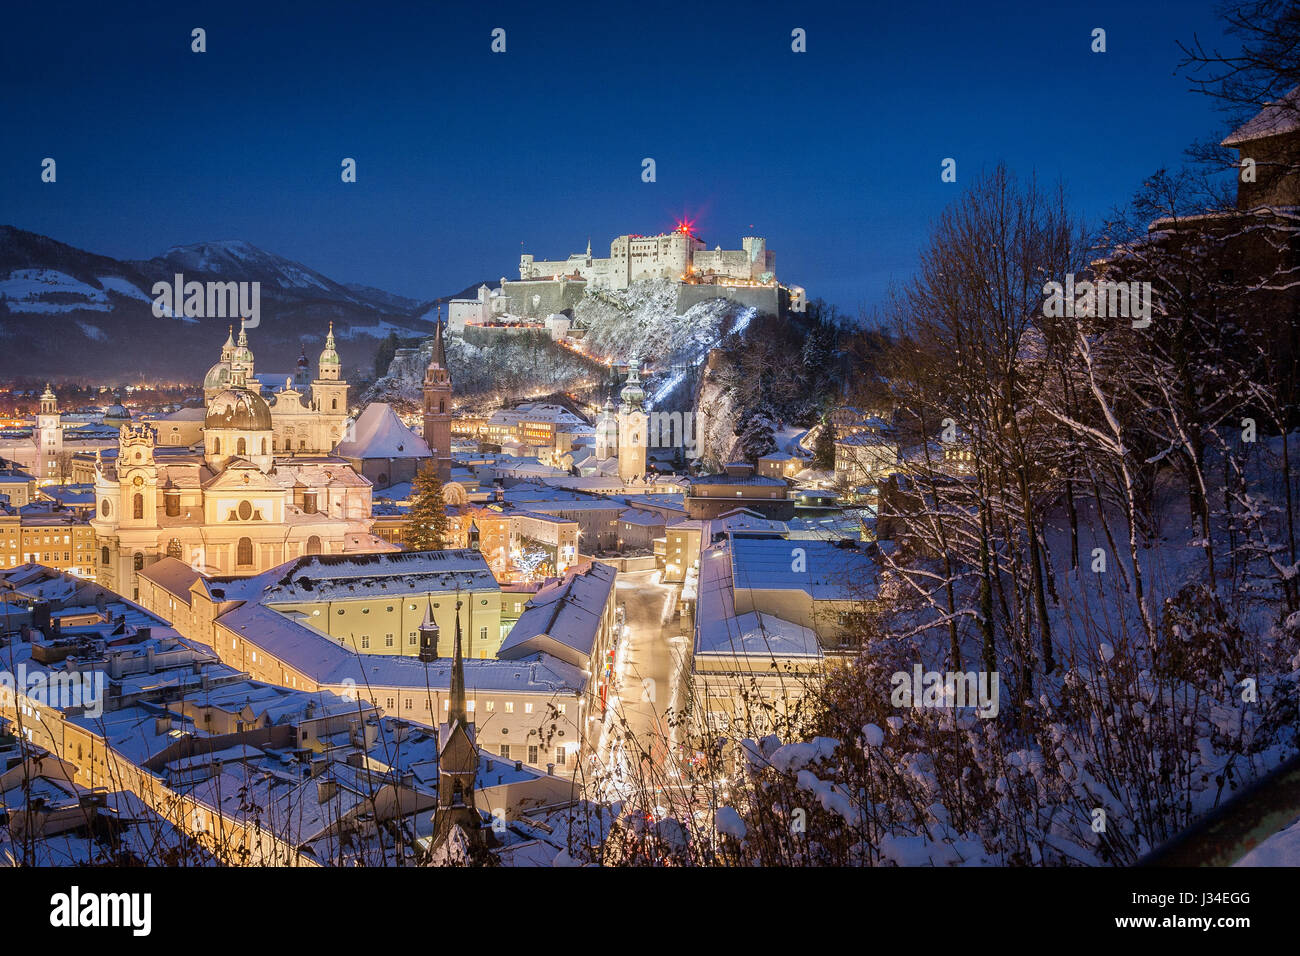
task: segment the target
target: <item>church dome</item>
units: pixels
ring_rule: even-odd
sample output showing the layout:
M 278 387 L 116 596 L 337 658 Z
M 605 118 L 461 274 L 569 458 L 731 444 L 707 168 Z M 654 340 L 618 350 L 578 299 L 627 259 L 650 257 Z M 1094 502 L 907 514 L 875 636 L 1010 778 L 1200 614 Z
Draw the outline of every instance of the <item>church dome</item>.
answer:
M 109 406 L 105 409 L 103 419 L 108 420 L 130 421 L 131 417 L 130 412 L 121 404 L 116 403 Z
M 204 378 L 203 386 L 205 390 L 218 389 L 224 389 L 229 386 L 231 378 L 231 369 L 229 364 L 225 362 L 218 362 L 209 369 Z
M 262 398 L 248 389 L 230 388 L 217 395 L 208 406 L 204 424 L 205 429 L 232 429 L 244 431 L 268 431 L 272 429 L 272 420 L 270 408 Z

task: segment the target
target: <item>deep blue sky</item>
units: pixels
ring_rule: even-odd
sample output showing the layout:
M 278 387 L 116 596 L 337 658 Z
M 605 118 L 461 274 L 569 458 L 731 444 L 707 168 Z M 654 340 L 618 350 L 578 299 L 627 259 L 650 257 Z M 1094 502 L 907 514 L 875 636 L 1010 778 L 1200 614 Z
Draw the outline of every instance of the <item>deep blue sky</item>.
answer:
M 1017 171 L 1063 181 L 1081 213 L 1095 218 L 1127 199 L 1150 171 L 1180 162 L 1186 144 L 1219 131 L 1223 118 L 1176 73 L 1179 39 L 1220 37 L 1212 0 L 1092 2 L 630 3 L 218 3 L 204 4 L 6 4 L 0 41 L 0 220 L 112 257 L 146 258 L 178 244 L 239 237 L 335 277 L 427 299 L 486 277 L 516 276 L 519 251 L 560 258 L 591 240 L 598 255 L 618 233 L 667 231 L 686 212 L 710 247 L 737 248 L 742 234 L 767 235 L 780 277 L 851 310 L 877 303 L 890 280 L 907 278 L 934 215 L 983 168 L 1004 159 Z M 40 183 L 40 161 L 50 155 L 58 161 L 58 183 Z M 190 29 L 207 28 L 208 53 L 190 53 Z M 958 184 L 940 183 L 940 161 L 958 159 Z M 1089 52 L 1091 29 L 1107 29 L 1108 53 Z M 489 53 L 490 30 L 507 29 L 507 53 Z M 358 183 L 340 182 L 342 157 L 358 160 Z M 792 28 L 807 29 L 808 53 L 790 52 Z M 656 158 L 658 182 L 641 183 L 641 159 Z

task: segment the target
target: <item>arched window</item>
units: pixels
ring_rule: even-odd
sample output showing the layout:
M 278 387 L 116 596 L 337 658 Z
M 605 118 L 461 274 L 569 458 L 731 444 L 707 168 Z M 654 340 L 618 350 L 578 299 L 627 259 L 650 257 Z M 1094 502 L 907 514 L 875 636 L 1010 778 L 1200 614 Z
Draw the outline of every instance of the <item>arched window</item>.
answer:
M 221 444 L 219 438 L 214 437 L 212 445 L 213 454 L 218 455 L 221 453 Z
M 138 572 L 142 570 L 144 566 L 144 553 L 136 551 L 133 556 L 133 569 Z
M 143 519 L 144 515 L 144 499 L 142 494 L 136 493 L 133 497 L 133 517 L 136 519 Z
M 248 566 L 253 564 L 253 546 L 250 538 L 243 537 L 238 540 L 236 562 L 238 566 Z
M 261 454 L 266 456 L 267 452 L 267 442 L 265 438 L 261 438 Z
M 308 538 L 307 545 L 307 549 L 306 553 L 310 555 L 320 554 L 322 546 L 320 536 L 313 535 Z
M 176 538 L 171 538 L 166 549 L 166 553 L 168 557 L 180 559 L 183 552 L 181 542 Z
M 446 409 L 445 408 L 445 399 L 440 399 L 439 404 L 439 414 L 445 414 Z
M 333 399 L 332 398 L 331 407 L 333 410 L 337 410 L 338 407 L 337 398 Z
M 108 565 L 110 561 L 110 554 L 109 549 L 106 545 L 101 548 L 101 564 Z
M 242 437 L 237 440 L 236 454 L 241 456 L 246 455 L 246 440 Z

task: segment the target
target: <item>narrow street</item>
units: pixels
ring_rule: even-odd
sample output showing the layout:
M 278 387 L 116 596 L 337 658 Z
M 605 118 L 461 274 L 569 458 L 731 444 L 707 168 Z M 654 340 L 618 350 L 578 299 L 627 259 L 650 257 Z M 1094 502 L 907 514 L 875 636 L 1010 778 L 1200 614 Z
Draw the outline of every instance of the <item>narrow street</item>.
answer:
M 689 675 L 689 636 L 682 634 L 681 622 L 673 618 L 679 586 L 659 584 L 660 571 L 643 571 L 618 575 L 617 602 L 624 608 L 626 632 L 617 657 L 615 692 L 611 697 L 600 747 L 602 764 L 613 769 L 612 791 L 619 792 L 637 789 L 641 784 L 660 785 L 676 775 L 669 758 L 678 736 L 675 724 L 685 697 Z

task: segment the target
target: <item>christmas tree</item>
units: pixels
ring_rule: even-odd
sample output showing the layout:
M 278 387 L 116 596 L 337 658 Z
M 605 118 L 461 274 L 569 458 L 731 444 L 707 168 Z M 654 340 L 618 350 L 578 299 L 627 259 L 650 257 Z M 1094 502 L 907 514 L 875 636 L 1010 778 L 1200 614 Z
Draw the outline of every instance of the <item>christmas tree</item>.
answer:
M 448 531 L 448 521 L 441 482 L 432 463 L 427 463 L 414 478 L 412 489 L 412 501 L 405 538 L 409 551 L 441 550 L 445 547 Z

